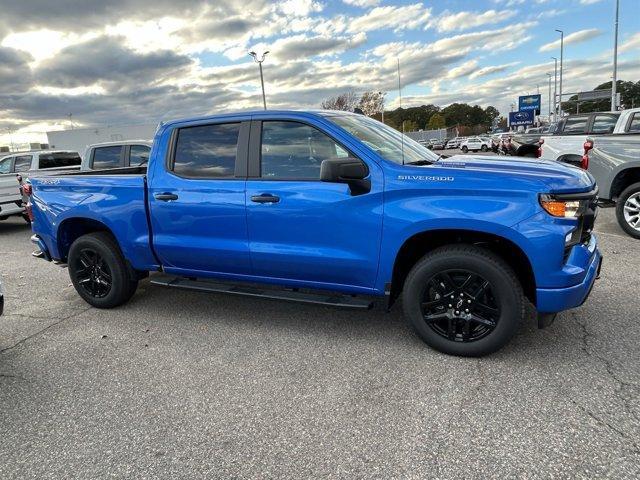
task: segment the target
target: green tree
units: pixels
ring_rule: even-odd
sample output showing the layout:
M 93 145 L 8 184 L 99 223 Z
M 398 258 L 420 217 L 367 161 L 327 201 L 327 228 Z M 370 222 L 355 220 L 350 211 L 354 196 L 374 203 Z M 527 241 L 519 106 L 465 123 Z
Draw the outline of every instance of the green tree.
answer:
M 585 113 L 610 110 L 611 102 L 610 98 L 605 98 L 592 101 L 585 101 L 578 104 L 577 100 L 577 96 L 571 96 L 568 101 L 562 101 L 562 109 L 567 113 L 577 113 L 578 107 L 580 113 Z M 620 93 L 622 105 L 626 108 L 632 108 L 640 106 L 640 81 L 635 82 L 618 80 L 616 83 L 616 90 Z M 608 81 L 595 87 L 594 90 L 611 90 L 612 82 Z
M 438 129 L 445 128 L 446 124 L 445 119 L 443 115 L 439 113 L 434 113 L 430 118 L 426 125 L 426 128 L 430 130 L 434 130 Z

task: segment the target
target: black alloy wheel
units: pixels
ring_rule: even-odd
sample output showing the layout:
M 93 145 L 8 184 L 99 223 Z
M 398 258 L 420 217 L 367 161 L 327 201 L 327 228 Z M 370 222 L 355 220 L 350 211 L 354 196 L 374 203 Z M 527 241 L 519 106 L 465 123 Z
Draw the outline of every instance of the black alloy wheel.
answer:
M 103 298 L 107 296 L 111 290 L 112 286 L 112 274 L 106 262 L 98 252 L 90 248 L 83 248 L 75 259 L 75 271 L 77 282 L 86 293 L 94 298 Z
M 446 270 L 433 276 L 426 284 L 421 307 L 424 320 L 430 328 L 442 337 L 454 342 L 472 342 L 482 339 L 491 333 L 496 327 L 500 318 L 500 309 L 494 297 L 490 282 L 478 274 L 465 270 Z

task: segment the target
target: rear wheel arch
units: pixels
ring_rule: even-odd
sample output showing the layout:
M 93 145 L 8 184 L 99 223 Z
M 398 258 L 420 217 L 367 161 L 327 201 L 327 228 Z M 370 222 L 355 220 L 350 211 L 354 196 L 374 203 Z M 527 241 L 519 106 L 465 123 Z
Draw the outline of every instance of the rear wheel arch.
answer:
M 73 242 L 82 236 L 91 233 L 104 232 L 111 236 L 122 252 L 115 236 L 108 226 L 101 222 L 93 219 L 76 217 L 65 219 L 59 226 L 57 230 L 57 243 L 60 260 L 66 261 L 70 249 Z
M 640 181 L 640 166 L 638 167 L 632 167 L 619 171 L 615 176 L 611 184 L 609 194 L 609 199 L 617 199 L 623 191 L 631 185 Z
M 532 265 L 524 251 L 513 241 L 501 236 L 484 232 L 460 229 L 440 229 L 420 232 L 410 237 L 402 244 L 395 257 L 392 273 L 390 304 L 392 304 L 402 291 L 406 278 L 412 268 L 420 259 L 433 250 L 447 245 L 464 244 L 477 245 L 494 253 L 506 261 L 514 271 L 520 282 L 525 295 L 532 304 L 536 306 L 536 286 L 535 277 Z

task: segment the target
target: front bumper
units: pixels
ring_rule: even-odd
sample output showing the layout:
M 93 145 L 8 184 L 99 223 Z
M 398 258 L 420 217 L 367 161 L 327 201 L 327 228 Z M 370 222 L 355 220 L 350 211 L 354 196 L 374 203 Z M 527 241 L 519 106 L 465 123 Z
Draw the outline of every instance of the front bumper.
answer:
M 537 302 L 537 309 L 540 314 L 553 313 L 574 308 L 583 304 L 589 295 L 600 272 L 602 265 L 602 256 L 597 245 L 597 237 L 593 234 L 588 245 L 584 246 L 582 245 L 574 247 L 575 252 L 571 255 L 570 259 L 575 269 L 583 269 L 586 273 L 582 281 L 578 284 L 562 288 L 536 288 Z

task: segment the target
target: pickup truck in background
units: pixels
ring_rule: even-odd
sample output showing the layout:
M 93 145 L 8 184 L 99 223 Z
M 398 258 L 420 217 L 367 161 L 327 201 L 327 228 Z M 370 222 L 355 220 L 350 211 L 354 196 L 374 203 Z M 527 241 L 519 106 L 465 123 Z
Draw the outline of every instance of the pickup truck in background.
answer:
M 554 162 L 492 159 L 470 155 L 444 159 L 390 127 L 366 116 L 343 112 L 259 111 L 171 121 L 158 126 L 148 167 L 133 167 L 33 179 L 28 191 L 36 256 L 68 266 L 70 277 L 79 295 L 94 308 L 114 308 L 132 298 L 140 280 L 152 273 L 150 283 L 168 287 L 282 299 L 354 308 L 370 308 L 374 297 L 386 298 L 388 309 L 400 297 L 406 318 L 425 343 L 450 355 L 479 356 L 499 350 L 516 333 L 529 301 L 537 309 L 539 328 L 550 323 L 558 312 L 581 305 L 589 294 L 602 264 L 597 239 L 593 233 L 597 190 L 592 176 L 583 170 Z
M 588 139 L 584 146 L 585 150 L 581 166 L 589 171 L 595 179 L 599 188 L 599 199 L 616 204 L 616 215 L 618 222 L 624 231 L 632 237 L 640 239 L 640 113 L 636 113 L 631 117 L 635 120 L 627 127 L 630 133 L 599 136 Z
M 93 170 L 103 170 L 115 168 L 132 167 L 142 166 L 148 163 L 152 142 L 147 140 L 127 140 L 129 141 L 106 142 L 88 146 L 83 156 L 81 168 L 82 171 Z
M 12 216 L 21 216 L 29 221 L 25 213 L 25 208 L 21 188 L 21 183 L 33 174 L 48 175 L 65 171 L 80 170 L 81 159 L 77 152 L 57 150 L 44 150 L 42 151 L 29 151 L 13 153 L 0 158 L 0 221 Z
M 542 135 L 541 158 L 545 159 L 562 161 L 579 165 L 583 154 L 583 147 L 587 138 L 596 138 L 601 135 L 626 133 L 634 122 L 638 122 L 640 115 L 640 107 L 617 112 L 604 112 L 570 115 L 560 121 L 554 135 Z

